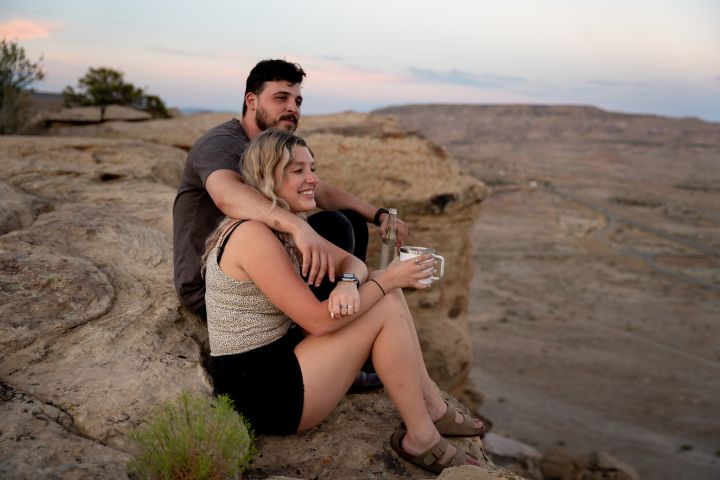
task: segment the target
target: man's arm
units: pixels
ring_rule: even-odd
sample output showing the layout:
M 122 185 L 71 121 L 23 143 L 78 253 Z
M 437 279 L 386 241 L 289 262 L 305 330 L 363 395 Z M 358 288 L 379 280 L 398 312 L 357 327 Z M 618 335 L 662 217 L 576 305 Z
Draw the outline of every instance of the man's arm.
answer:
M 365 218 L 367 222 L 372 223 L 374 216 L 378 209 L 372 205 L 343 190 L 332 186 L 321 180 L 316 187 L 316 201 L 318 206 L 324 210 L 341 210 L 345 209 L 354 210 Z M 408 235 L 408 225 L 398 217 L 397 222 L 397 246 L 403 245 Z M 381 216 L 380 236 L 384 237 L 387 231 L 389 215 L 384 212 Z
M 302 255 L 302 274 L 308 278 L 308 283 L 319 285 L 326 272 L 330 280 L 334 281 L 335 270 L 334 263 L 330 261 L 330 244 L 313 230 L 309 224 L 292 213 L 282 208 L 271 208 L 272 202 L 254 189 L 246 185 L 238 174 L 231 170 L 222 169 L 215 171 L 209 175 L 205 183 L 205 187 L 217 207 L 226 215 L 233 218 L 254 220 L 262 222 L 271 228 L 291 235 Z

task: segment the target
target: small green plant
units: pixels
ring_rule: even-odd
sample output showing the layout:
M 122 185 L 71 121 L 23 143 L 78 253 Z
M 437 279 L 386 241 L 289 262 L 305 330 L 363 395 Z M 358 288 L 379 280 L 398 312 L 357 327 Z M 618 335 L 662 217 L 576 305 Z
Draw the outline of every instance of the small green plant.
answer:
M 176 401 L 163 403 L 147 421 L 130 435 L 136 443 L 137 453 L 128 466 L 129 473 L 135 478 L 145 480 L 221 480 L 237 478 L 249 465 L 255 454 L 253 435 L 246 422 L 233 408 L 233 401 L 226 394 L 215 398 L 183 392 Z
M 505 186 L 514 185 L 517 183 L 513 180 L 504 178 L 494 177 L 484 177 L 479 179 L 488 186 L 492 187 L 497 186 Z

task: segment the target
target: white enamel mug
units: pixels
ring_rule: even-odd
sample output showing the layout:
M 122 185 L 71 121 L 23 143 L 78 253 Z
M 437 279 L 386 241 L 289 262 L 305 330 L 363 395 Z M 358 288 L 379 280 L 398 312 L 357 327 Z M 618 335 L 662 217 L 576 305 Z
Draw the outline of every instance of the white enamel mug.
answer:
M 436 262 L 439 262 L 440 266 L 439 270 L 440 270 L 439 276 L 432 276 L 419 281 L 419 282 L 427 285 L 431 284 L 435 281 L 440 280 L 444 275 L 444 257 L 435 254 L 435 249 L 417 246 L 400 246 L 400 260 L 403 261 L 422 255 L 431 253 Z

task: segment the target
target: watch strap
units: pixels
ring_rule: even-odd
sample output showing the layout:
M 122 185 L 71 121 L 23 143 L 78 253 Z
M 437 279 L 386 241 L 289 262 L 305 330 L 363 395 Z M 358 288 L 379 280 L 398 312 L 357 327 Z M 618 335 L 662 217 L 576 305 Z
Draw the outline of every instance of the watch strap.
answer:
M 388 210 L 384 208 L 379 208 L 376 212 L 373 218 L 373 224 L 377 226 L 381 226 L 381 220 L 380 220 L 382 213 L 386 213 L 390 214 Z
M 357 276 L 353 273 L 343 273 L 340 278 L 341 281 L 346 282 L 355 282 L 357 287 L 359 287 L 360 283 L 360 282 Z

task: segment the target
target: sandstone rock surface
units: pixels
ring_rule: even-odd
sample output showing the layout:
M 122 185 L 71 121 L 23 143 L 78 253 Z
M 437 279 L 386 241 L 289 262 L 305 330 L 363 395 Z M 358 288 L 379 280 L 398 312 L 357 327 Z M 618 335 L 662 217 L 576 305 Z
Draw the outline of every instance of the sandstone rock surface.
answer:
M 230 116 L 209 115 L 131 124 L 116 122 L 53 132 L 67 137 L 0 137 L 0 190 L 3 194 L 0 214 L 0 311 L 1 379 L 0 472 L 4 478 L 121 478 L 130 447 L 127 435 L 158 402 L 174 398 L 182 389 L 211 393 L 211 384 L 202 363 L 207 344 L 204 325 L 179 307 L 172 285 L 171 208 L 187 149 L 200 133 Z M 412 242 L 437 247 L 448 263 L 447 279 L 425 294 L 409 294 L 431 370 L 440 386 L 457 391 L 464 388 L 471 357 L 465 312 L 469 279 L 470 226 L 485 192 L 481 183 L 459 174 L 451 158 L 426 140 L 403 133 L 388 121 L 352 115 L 316 119 L 307 123 L 305 133 L 330 181 L 374 203 L 397 207 L 413 226 Z M 256 466 L 258 474 L 297 475 L 310 479 L 329 471 L 322 458 L 349 474 L 345 478 L 356 478 L 370 469 L 389 479 L 396 475 L 428 478 L 393 456 L 386 441 L 398 419 L 383 393 L 345 399 L 330 419 L 299 438 L 259 438 L 262 455 Z M 375 242 L 370 262 L 378 262 Z
M 102 109 L 98 106 L 89 106 L 87 107 L 81 107 L 65 108 L 47 113 L 44 117 L 47 122 L 78 123 L 98 123 L 102 121 Z
M 119 478 L 112 472 L 123 471 L 128 432 L 137 425 L 154 405 L 183 389 L 212 392 L 202 364 L 202 328 L 194 321 L 188 323 L 180 313 L 171 283 L 170 211 L 175 189 L 162 181 L 176 183 L 185 153 L 174 148 L 131 141 L 21 137 L 0 137 L 3 191 L 22 192 L 22 200 L 14 203 L 15 216 L 0 226 L 6 232 L 0 239 L 0 343 L 3 353 L 0 363 L 0 380 L 15 394 L 3 396 L 3 424 L 0 445 L 3 478 L 37 478 L 38 471 L 61 478 L 76 478 L 69 469 L 86 472 L 88 478 Z M 48 426 L 39 435 L 39 422 Z
M 149 120 L 153 117 L 150 113 L 133 108 L 120 105 L 108 105 L 105 109 L 102 119 L 104 121 L 138 121 Z
M 102 122 L 115 121 L 142 121 L 152 119 L 152 115 L 147 112 L 130 107 L 119 105 L 107 105 L 104 109 L 100 106 L 73 107 L 47 111 L 40 115 L 44 121 L 49 124 L 71 125 L 80 124 L 94 124 Z
M 177 147 L 189 151 L 196 139 L 209 129 L 240 114 L 224 113 L 209 113 L 168 119 L 159 119 L 142 122 L 132 122 L 112 121 L 96 124 L 77 126 L 58 126 L 51 129 L 47 134 L 55 136 L 75 136 L 129 139 Z
M 348 396 L 322 424 L 308 432 L 286 437 L 260 437 L 258 446 L 261 453 L 254 468 L 247 473 L 250 478 L 264 478 L 269 475 L 291 474 L 300 478 L 387 478 L 391 479 L 408 478 L 430 478 L 434 475 L 399 458 L 390 447 L 389 439 L 393 431 L 400 423 L 400 419 L 386 393 Z M 469 468 L 478 476 L 465 477 L 472 479 L 518 479 L 522 478 L 500 467 L 488 463 L 480 467 Z M 481 442 L 476 438 L 452 440 L 478 458 L 482 459 Z

